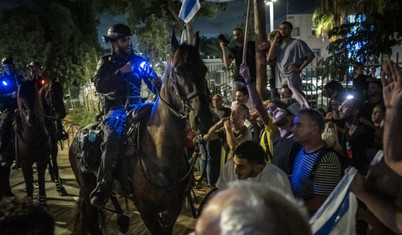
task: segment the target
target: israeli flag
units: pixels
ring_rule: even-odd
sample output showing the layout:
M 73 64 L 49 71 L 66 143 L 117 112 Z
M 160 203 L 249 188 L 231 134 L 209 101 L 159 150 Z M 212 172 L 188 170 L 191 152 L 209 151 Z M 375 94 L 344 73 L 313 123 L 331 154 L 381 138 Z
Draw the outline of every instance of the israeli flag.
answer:
M 226 2 L 235 1 L 233 0 L 206 0 L 204 1 L 211 2 L 222 3 Z
M 200 5 L 199 0 L 182 0 L 182 5 L 179 14 L 179 18 L 183 20 L 186 24 L 187 23 L 193 18 L 200 8 Z
M 344 176 L 320 208 L 309 221 L 310 226 L 313 234 L 317 235 L 340 234 L 349 234 L 351 235 L 355 234 L 355 217 L 357 209 L 357 201 L 353 193 L 350 192 L 349 187 L 357 171 L 355 167 L 350 167 L 347 171 Z

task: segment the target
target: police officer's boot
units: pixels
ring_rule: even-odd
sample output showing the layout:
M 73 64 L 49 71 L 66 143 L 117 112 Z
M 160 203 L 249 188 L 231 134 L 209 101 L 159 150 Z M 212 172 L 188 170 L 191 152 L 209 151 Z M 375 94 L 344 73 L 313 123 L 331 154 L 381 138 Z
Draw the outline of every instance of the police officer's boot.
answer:
M 98 182 L 96 187 L 92 192 L 90 196 L 91 202 L 92 205 L 96 207 L 104 207 L 104 206 L 106 203 L 111 194 L 112 181 L 113 181 L 112 177 L 107 177 L 109 178 L 104 178 L 102 179 Z
M 107 166 L 102 162 L 99 168 L 98 178 L 98 182 L 96 187 L 92 192 L 90 196 L 91 202 L 92 205 L 98 207 L 103 207 L 106 203 L 112 192 L 113 178 L 113 172 L 116 166 L 115 162 Z

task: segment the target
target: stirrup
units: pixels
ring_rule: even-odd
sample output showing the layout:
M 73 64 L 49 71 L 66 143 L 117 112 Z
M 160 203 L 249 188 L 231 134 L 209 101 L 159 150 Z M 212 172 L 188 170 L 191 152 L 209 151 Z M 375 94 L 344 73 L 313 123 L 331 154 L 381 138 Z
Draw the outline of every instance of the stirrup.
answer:
M 104 207 L 104 206 L 108 200 L 109 196 L 108 194 L 110 194 L 109 190 L 107 189 L 106 182 L 105 180 L 101 180 L 97 185 L 95 189 L 91 192 L 90 197 L 90 201 L 93 206 L 98 207 Z

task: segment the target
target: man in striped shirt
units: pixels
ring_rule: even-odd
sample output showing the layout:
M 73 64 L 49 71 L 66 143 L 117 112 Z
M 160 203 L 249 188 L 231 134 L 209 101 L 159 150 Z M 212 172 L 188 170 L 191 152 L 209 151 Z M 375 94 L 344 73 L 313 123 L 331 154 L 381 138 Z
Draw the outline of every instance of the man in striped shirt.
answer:
M 310 214 L 313 215 L 319 208 L 331 192 L 336 186 L 342 177 L 341 164 L 337 155 L 334 151 L 329 151 L 325 145 L 321 137 L 325 122 L 322 116 L 318 111 L 310 109 L 303 109 L 296 115 L 292 129 L 295 141 L 299 142 L 303 147 L 299 152 L 296 157 L 293 170 L 291 177 L 291 188 L 295 197 L 303 200 Z

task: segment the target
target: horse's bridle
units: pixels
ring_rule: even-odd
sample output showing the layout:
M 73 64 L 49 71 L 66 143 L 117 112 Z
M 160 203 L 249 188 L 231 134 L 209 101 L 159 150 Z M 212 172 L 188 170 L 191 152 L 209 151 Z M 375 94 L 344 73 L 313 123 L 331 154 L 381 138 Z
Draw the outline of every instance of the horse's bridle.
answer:
M 179 112 L 181 111 L 176 111 L 172 105 L 171 105 L 160 95 L 158 89 L 157 92 L 157 96 L 158 94 L 160 100 L 166 105 L 171 112 L 181 119 L 184 119 L 188 117 L 189 113 L 192 109 L 190 105 L 189 106 L 189 101 L 197 96 L 206 95 L 205 92 L 203 92 L 197 89 L 186 96 L 182 95 L 179 90 L 177 86 L 177 72 L 175 68 L 174 68 L 172 64 L 170 64 L 170 68 L 168 72 L 172 81 L 171 80 L 170 85 L 173 89 L 175 95 L 176 94 L 179 98 L 182 104 L 183 109 L 184 113 Z

